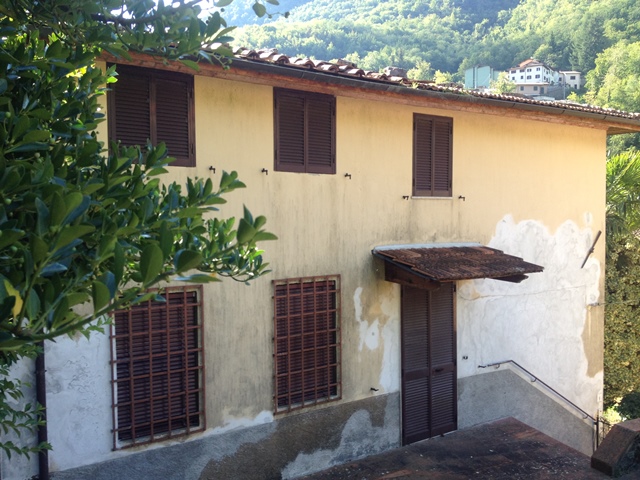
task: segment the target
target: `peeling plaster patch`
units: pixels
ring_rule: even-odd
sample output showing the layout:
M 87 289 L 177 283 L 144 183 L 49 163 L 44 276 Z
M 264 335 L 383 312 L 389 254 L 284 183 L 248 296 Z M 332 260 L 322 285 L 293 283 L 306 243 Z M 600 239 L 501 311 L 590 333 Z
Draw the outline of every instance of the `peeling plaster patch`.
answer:
M 380 334 L 379 329 L 379 320 L 376 318 L 371 325 L 365 320 L 362 318 L 363 314 L 363 307 L 361 297 L 363 289 L 362 287 L 358 287 L 355 292 L 354 296 L 355 318 L 359 325 L 360 340 L 359 347 L 359 351 L 362 351 L 363 347 L 365 344 L 369 350 L 377 349 L 379 345 L 379 338 Z
M 400 386 L 400 352 L 399 340 L 400 336 L 399 327 L 399 322 L 389 322 L 383 327 L 382 334 L 384 349 L 382 364 L 380 375 L 379 384 L 385 393 L 398 391 Z
M 225 425 L 221 427 L 215 427 L 210 433 L 214 435 L 241 428 L 250 427 L 273 422 L 274 420 L 272 412 L 268 411 L 262 411 L 254 418 L 232 418 L 225 421 Z
M 397 416 L 397 406 L 393 409 L 393 402 L 389 402 L 385 411 L 384 425 L 376 428 L 372 425 L 370 413 L 366 410 L 359 410 L 352 414 L 342 430 L 340 444 L 336 449 L 322 449 L 309 454 L 301 453 L 283 469 L 281 475 L 281 479 L 292 479 L 324 469 L 389 449 L 398 445 L 398 434 L 397 429 L 387 427 L 396 423 L 392 417 Z
M 583 333 L 589 319 L 588 304 L 597 302 L 600 296 L 601 265 L 595 257 L 590 257 L 584 268 L 580 268 L 596 234 L 591 228 L 580 229 L 573 221 L 564 222 L 553 235 L 541 222 L 530 220 L 515 223 L 511 216 L 507 216 L 496 226 L 496 233 L 488 245 L 545 267 L 544 272 L 532 274 L 521 285 L 488 279 L 459 282 L 457 315 L 458 327 L 458 351 L 460 356 L 468 356 L 469 360 L 458 363 L 459 378 L 482 373 L 476 366 L 510 359 L 516 361 L 586 410 L 596 410 L 595 393 L 601 388 L 602 372 L 589 373 L 590 358 L 583 341 Z

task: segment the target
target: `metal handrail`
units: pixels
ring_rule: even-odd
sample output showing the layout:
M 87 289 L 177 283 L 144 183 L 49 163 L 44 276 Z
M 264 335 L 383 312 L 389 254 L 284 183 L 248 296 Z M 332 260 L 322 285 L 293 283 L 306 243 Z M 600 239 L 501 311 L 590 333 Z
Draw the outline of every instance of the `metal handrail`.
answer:
M 598 422 L 595 418 L 588 413 L 556 390 L 532 373 L 513 360 L 504 361 L 483 365 L 478 365 L 478 368 L 499 367 L 504 364 L 512 364 L 531 377 L 531 382 L 537 382 L 541 384 L 557 396 L 577 410 L 582 414 L 584 419 L 589 418 L 595 426 Z

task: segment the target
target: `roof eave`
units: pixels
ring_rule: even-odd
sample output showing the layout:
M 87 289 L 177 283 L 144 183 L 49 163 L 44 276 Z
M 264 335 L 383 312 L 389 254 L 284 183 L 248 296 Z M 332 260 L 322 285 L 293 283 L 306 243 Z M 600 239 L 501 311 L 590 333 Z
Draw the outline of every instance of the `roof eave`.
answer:
M 609 135 L 640 132 L 640 118 L 629 118 L 601 113 L 590 112 L 557 106 L 528 103 L 507 98 L 502 99 L 476 96 L 457 91 L 437 91 L 420 88 L 413 88 L 381 79 L 349 77 L 342 73 L 312 70 L 308 67 L 289 64 L 274 64 L 263 61 L 234 57 L 230 68 L 224 68 L 219 65 L 200 63 L 200 72 L 195 71 L 178 62 L 166 62 L 154 56 L 132 53 L 132 61 L 123 61 L 105 53 L 101 58 L 108 62 L 124 63 L 153 68 L 181 71 L 192 75 L 196 74 L 276 86 L 282 86 L 282 80 L 291 79 L 290 88 L 324 91 L 336 95 L 354 96 L 371 95 L 393 97 L 393 101 L 419 106 L 425 104 L 425 100 L 429 100 L 427 107 L 437 108 L 465 110 L 472 109 L 484 113 L 524 115 L 536 120 L 573 124 L 580 126 L 603 129 Z M 339 93 L 336 88 L 342 89 Z
M 314 71 L 304 68 L 288 65 L 277 65 L 240 58 L 235 58 L 230 68 L 238 67 L 250 71 L 282 75 L 292 78 L 356 88 L 365 88 L 369 90 L 407 95 L 426 98 L 436 98 L 476 105 L 485 105 L 518 110 L 539 112 L 554 115 L 561 115 L 592 120 L 599 122 L 613 123 L 617 125 L 607 127 L 607 134 L 610 135 L 640 132 L 640 120 L 632 119 L 599 113 L 580 111 L 561 107 L 523 103 L 505 99 L 484 98 L 455 92 L 444 92 L 412 88 L 392 83 L 383 80 L 347 78 L 339 73 Z

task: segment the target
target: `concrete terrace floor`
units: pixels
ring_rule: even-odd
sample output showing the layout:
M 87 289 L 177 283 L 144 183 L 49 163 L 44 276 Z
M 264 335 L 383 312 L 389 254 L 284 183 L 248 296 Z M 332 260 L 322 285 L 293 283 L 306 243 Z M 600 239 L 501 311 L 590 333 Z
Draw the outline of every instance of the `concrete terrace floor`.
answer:
M 392 480 L 421 479 L 444 480 L 480 479 L 513 480 L 518 479 L 555 480 L 562 479 L 583 480 L 612 478 L 591 468 L 589 457 L 512 418 L 507 418 L 464 430 L 453 432 L 443 437 L 437 437 L 329 469 L 303 478 L 309 480 L 347 479 L 352 480 Z M 640 471 L 619 478 L 628 479 L 640 479 Z

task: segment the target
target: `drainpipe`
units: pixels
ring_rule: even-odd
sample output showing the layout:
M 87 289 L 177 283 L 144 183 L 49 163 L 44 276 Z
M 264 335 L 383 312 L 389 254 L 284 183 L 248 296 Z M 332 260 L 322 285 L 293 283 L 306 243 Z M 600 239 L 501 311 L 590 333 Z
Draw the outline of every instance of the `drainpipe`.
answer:
M 38 445 L 48 441 L 48 435 L 46 423 L 46 395 L 45 362 L 44 341 L 37 344 L 41 350 L 36 359 L 35 370 L 36 382 L 36 397 L 37 403 L 42 407 L 42 412 L 40 415 L 40 421 L 44 423 L 38 426 Z M 44 449 L 38 453 L 39 461 L 39 480 L 49 480 L 48 450 Z

